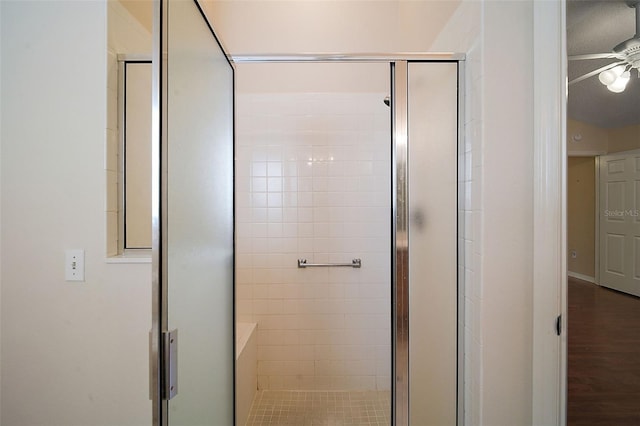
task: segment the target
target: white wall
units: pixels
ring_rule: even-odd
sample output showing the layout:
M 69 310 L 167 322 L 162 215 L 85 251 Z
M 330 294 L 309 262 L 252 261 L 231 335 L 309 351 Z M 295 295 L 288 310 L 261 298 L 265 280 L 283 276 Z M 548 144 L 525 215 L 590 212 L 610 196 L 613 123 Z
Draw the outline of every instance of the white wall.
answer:
M 532 216 L 533 162 L 533 65 L 532 61 L 533 33 L 533 11 L 531 2 L 485 1 L 464 1 L 432 46 L 434 50 L 467 51 L 467 63 L 465 123 L 465 233 L 465 340 L 466 424 L 502 425 L 531 424 L 532 408 L 532 314 L 533 310 L 532 279 L 533 220 Z
M 2 60 L 1 211 L 2 355 L 2 425 L 148 425 L 151 421 L 148 393 L 148 332 L 150 325 L 150 265 L 105 264 L 105 136 L 107 109 L 106 2 L 25 2 L 1 2 Z M 64 281 L 64 249 L 83 248 L 86 254 L 86 283 L 72 283 Z
M 484 12 L 484 90 L 483 172 L 481 187 L 483 212 L 481 293 L 482 303 L 482 373 L 484 378 L 482 386 L 482 424 L 530 424 L 532 412 L 533 269 L 533 83 L 533 15 L 532 2 L 488 2 Z M 504 69 L 509 70 L 508 84 L 513 90 L 505 90 Z

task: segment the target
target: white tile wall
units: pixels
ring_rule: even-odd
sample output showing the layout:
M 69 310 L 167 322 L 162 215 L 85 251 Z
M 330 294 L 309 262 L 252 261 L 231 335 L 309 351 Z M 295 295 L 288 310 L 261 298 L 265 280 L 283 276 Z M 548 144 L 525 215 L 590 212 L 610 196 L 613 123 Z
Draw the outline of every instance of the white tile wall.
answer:
M 478 39 L 467 53 L 465 115 L 464 172 L 464 235 L 465 251 L 462 259 L 464 267 L 465 299 L 465 401 L 466 421 L 472 424 L 476 424 L 481 415 L 481 373 L 482 357 L 481 308 L 482 304 L 481 265 L 482 220 L 483 210 L 480 194 L 482 175 L 482 141 L 481 137 L 483 121 L 481 99 L 482 76 L 479 64 L 482 53 L 482 42 Z
M 237 320 L 258 322 L 258 380 L 260 389 L 316 389 L 320 390 L 372 389 L 390 389 L 390 111 L 382 101 L 386 93 L 362 93 L 240 94 L 237 99 L 236 177 L 237 263 Z M 362 268 L 297 268 L 297 258 L 305 258 L 310 262 L 349 262 L 354 258 L 362 258 Z

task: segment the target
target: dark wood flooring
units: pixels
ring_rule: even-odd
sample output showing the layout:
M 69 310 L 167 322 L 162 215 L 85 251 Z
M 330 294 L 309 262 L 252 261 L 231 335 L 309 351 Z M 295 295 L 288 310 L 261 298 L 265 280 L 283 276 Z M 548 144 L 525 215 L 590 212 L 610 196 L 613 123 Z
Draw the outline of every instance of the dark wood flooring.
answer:
M 568 402 L 567 412 L 569 426 L 640 426 L 640 298 L 621 293 L 583 281 L 570 279 L 568 289 Z

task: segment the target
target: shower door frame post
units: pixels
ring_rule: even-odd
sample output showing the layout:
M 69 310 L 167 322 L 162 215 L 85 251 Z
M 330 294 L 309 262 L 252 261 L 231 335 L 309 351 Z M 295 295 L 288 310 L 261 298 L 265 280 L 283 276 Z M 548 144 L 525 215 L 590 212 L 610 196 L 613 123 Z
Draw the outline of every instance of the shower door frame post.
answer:
M 457 63 L 457 111 L 456 141 L 457 159 L 456 168 L 458 200 L 456 207 L 456 216 L 464 215 L 464 206 L 460 206 L 460 193 L 464 188 L 464 174 L 459 174 L 464 168 L 464 127 L 464 59 L 444 61 L 430 59 L 425 59 L 391 62 L 391 114 L 392 144 L 391 154 L 392 222 L 391 236 L 392 246 L 391 268 L 392 290 L 392 401 L 392 426 L 410 426 L 410 343 L 409 298 L 410 288 L 409 265 L 409 224 L 410 220 L 409 207 L 409 69 L 409 63 L 440 62 Z M 456 334 L 457 355 L 456 366 L 456 425 L 464 425 L 464 278 L 459 272 L 460 265 L 464 265 L 464 250 L 458 243 L 458 236 L 465 234 L 460 225 L 464 220 L 458 220 L 456 240 L 457 251 L 456 274 Z
M 158 267 L 152 267 L 152 322 L 149 337 L 149 376 L 150 387 L 149 392 L 152 403 L 152 426 L 167 425 L 168 404 L 162 394 L 163 356 L 162 331 L 167 329 L 167 300 L 163 297 L 167 292 L 166 245 L 162 243 L 167 232 L 166 216 L 167 206 L 167 186 L 166 177 L 162 172 L 167 167 L 167 133 L 166 100 L 163 95 L 167 90 L 167 59 L 166 50 L 168 43 L 168 33 L 162 30 L 168 25 L 168 0 L 153 0 L 153 22 L 159 24 L 154 26 L 152 37 L 152 142 L 151 153 L 152 185 L 151 189 L 152 199 L 152 264 Z
M 391 232 L 392 250 L 391 272 L 392 328 L 392 359 L 391 374 L 392 398 L 395 402 L 391 409 L 392 424 L 398 426 L 409 425 L 409 295 L 408 220 L 408 207 L 407 203 L 408 185 L 408 146 L 408 65 L 407 61 L 391 62 L 391 131 L 392 137 L 391 160 L 391 192 L 392 220 Z

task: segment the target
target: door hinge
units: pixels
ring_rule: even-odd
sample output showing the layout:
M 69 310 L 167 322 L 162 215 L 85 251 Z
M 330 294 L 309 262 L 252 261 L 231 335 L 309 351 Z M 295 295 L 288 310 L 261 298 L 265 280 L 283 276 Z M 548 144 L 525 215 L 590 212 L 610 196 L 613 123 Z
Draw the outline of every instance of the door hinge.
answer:
M 163 342 L 163 369 L 164 375 L 162 400 L 169 400 L 176 396 L 178 389 L 177 367 L 178 363 L 177 357 L 178 335 L 178 329 L 162 332 Z
M 562 315 L 558 315 L 556 319 L 556 333 L 559 337 L 561 335 L 562 327 Z

